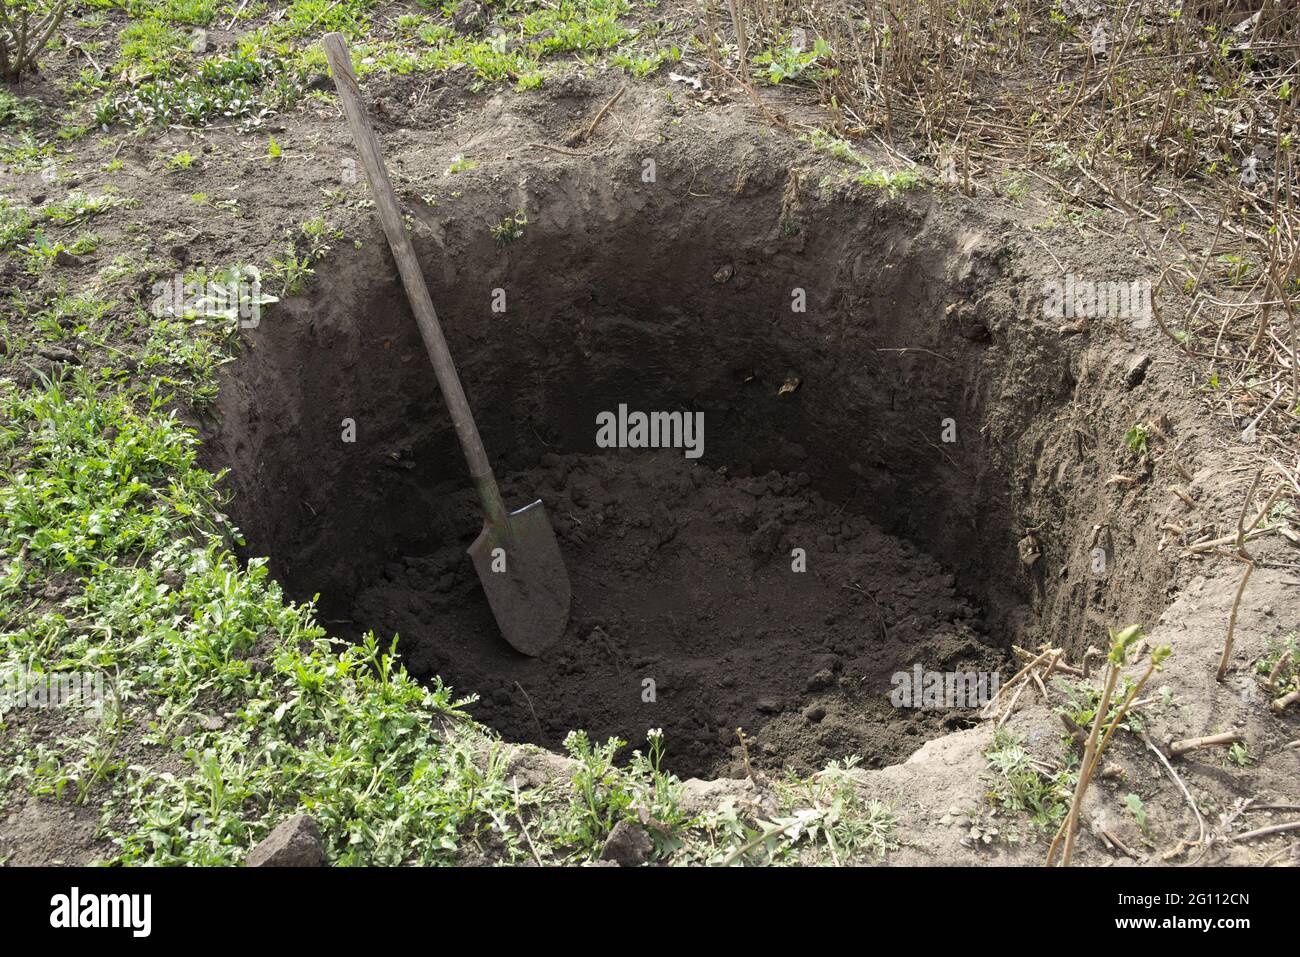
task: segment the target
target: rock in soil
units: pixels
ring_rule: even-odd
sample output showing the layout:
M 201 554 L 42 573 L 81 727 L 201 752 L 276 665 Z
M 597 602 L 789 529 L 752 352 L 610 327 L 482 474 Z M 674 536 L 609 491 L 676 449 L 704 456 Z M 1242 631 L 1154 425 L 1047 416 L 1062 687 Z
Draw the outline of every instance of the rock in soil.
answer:
M 326 864 L 324 845 L 318 826 L 312 818 L 300 814 L 283 821 L 249 852 L 245 866 L 254 867 L 320 867 Z
M 641 827 L 628 821 L 620 821 L 613 827 L 602 851 L 601 860 L 614 862 L 621 866 L 638 866 L 646 862 L 653 849 L 653 843 L 647 832 Z

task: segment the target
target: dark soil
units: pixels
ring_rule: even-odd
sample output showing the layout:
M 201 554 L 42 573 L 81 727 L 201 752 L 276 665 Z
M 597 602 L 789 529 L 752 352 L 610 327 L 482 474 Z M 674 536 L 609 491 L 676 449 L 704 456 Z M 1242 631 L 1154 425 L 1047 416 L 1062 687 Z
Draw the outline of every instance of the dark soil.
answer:
M 902 669 L 998 671 L 1013 642 L 1098 642 L 1101 624 L 1144 615 L 1165 601 L 1157 539 L 1112 510 L 1105 477 L 1129 465 L 1103 411 L 1122 401 L 1129 347 L 1092 352 L 1040 315 L 1042 254 L 1014 241 L 1015 225 L 981 216 L 964 200 L 837 187 L 819 155 L 786 138 L 760 142 L 736 115 L 689 119 L 703 128 L 668 143 L 620 142 L 598 155 L 567 157 L 518 145 L 551 141 L 582 112 L 560 100 L 545 114 L 527 117 L 492 99 L 454 136 L 413 114 L 390 146 L 427 280 L 487 447 L 512 508 L 542 498 L 558 530 L 573 587 L 572 622 L 564 640 L 538 662 L 514 654 L 499 637 L 464 551 L 482 525 L 459 449 L 372 208 L 348 211 L 349 240 L 318 265 L 307 294 L 278 304 L 227 371 L 215 417 L 204 423 L 210 464 L 231 467 L 232 516 L 293 596 L 318 599 L 324 623 L 338 634 L 397 633 L 408 668 L 483 697 L 472 712 L 508 736 L 555 745 L 571 727 L 642 743 L 647 728 L 664 728 L 673 769 L 690 774 L 739 773 L 736 727 L 753 736 L 754 764 L 810 768 L 854 752 L 875 766 L 897 761 L 974 714 L 905 712 L 889 707 L 889 676 Z M 705 455 L 596 448 L 596 415 L 625 403 L 633 410 L 704 413 Z M 626 122 L 649 130 L 675 121 L 662 99 L 625 97 Z M 1100 524 L 1116 543 L 1105 591 L 1085 570 Z M 502 165 L 448 177 L 449 158 L 468 141 Z M 523 207 L 529 220 L 521 238 L 503 247 L 489 228 Z M 1017 546 L 1032 528 L 1043 557 L 1027 566 Z M 351 155 L 343 132 L 320 152 Z M 657 181 L 641 181 L 644 156 L 656 158 Z M 806 550 L 807 572 L 792 572 L 792 548 Z M 357 441 L 339 441 L 350 419 Z M 581 91 L 594 103 L 611 91 Z M 798 289 L 808 310 L 791 309 Z
M 649 727 L 664 729 L 673 768 L 700 776 L 739 773 L 736 728 L 754 737 L 753 763 L 813 770 L 847 754 L 865 755 L 873 765 L 899 760 L 945 725 L 927 712 L 895 710 L 889 706 L 890 676 L 918 661 L 945 670 L 996 672 L 1001 656 L 978 641 L 976 611 L 956 593 L 955 579 L 928 556 L 812 490 L 808 473 L 751 476 L 691 463 L 675 452 L 626 450 L 606 455 L 545 456 L 542 466 L 511 476 L 505 486 L 508 501 L 522 502 L 540 494 L 557 528 L 573 585 L 573 614 L 564 639 L 538 660 L 519 655 L 500 639 L 464 550 L 470 541 L 434 520 L 442 545 L 434 552 L 389 563 L 379 578 L 363 586 L 350 617 L 354 622 L 401 634 L 408 668 L 482 694 L 472 713 L 510 738 L 557 746 L 570 728 L 640 742 Z M 472 508 L 472 494 L 465 491 L 443 515 Z M 806 552 L 807 571 L 794 572 L 798 547 Z

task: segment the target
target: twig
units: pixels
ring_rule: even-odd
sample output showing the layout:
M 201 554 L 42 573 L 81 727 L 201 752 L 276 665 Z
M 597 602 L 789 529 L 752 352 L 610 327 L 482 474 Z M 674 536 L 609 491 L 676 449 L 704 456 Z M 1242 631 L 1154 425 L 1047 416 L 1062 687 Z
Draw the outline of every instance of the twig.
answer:
M 1139 736 L 1149 750 L 1153 752 L 1179 788 L 1188 804 L 1192 809 L 1198 825 L 1199 834 L 1197 843 L 1204 844 L 1206 832 L 1204 821 L 1195 802 L 1187 788 L 1169 761 L 1160 749 L 1152 742 L 1147 734 L 1143 731 Z
M 250 0 L 242 0 L 238 8 L 226 27 L 226 31 L 232 29 L 235 24 L 238 20 Z
M 1191 751 L 1205 748 L 1226 747 L 1238 743 L 1242 740 L 1242 733 L 1238 730 L 1215 735 L 1192 738 L 1174 741 L 1169 744 L 1169 753 L 1171 757 L 1179 757 Z
M 625 85 L 609 100 L 602 107 L 586 130 L 581 136 L 579 142 L 588 142 L 606 114 L 625 93 L 627 88 Z
M 1238 842 L 1259 837 L 1300 829 L 1300 821 L 1292 821 L 1267 827 L 1233 836 L 1230 840 L 1233 842 Z
M 738 727 L 736 733 L 741 749 L 743 762 L 747 776 L 756 787 L 761 785 L 752 768 L 750 763 L 747 742 L 747 738 L 742 728 Z
M 513 782 L 514 796 L 516 804 L 516 818 L 532 854 L 536 862 L 539 867 L 544 866 L 539 853 L 529 833 L 523 818 L 517 777 Z
M 1270 703 L 1270 708 L 1274 713 L 1281 714 L 1290 706 L 1300 700 L 1300 689 L 1289 693 L 1280 698 L 1276 699 Z
M 548 150 L 566 155 L 575 156 L 584 156 L 589 155 L 585 152 L 539 142 L 529 142 L 525 144 L 531 148 Z
M 519 682 L 515 681 L 515 687 L 519 689 L 524 696 L 537 729 L 539 740 L 544 739 L 544 733 L 542 727 L 534 709 L 533 704 L 529 695 Z
M 1269 691 L 1276 691 L 1277 681 L 1281 673 L 1291 661 L 1292 654 L 1290 649 L 1287 649 L 1279 658 L 1271 670 L 1266 682 L 1266 686 Z

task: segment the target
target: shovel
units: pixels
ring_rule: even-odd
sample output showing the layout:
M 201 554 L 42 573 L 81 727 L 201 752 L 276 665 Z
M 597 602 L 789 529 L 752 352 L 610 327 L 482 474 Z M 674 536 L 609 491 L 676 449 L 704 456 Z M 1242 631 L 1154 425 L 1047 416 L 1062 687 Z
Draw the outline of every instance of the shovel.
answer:
M 375 134 L 368 122 L 345 41 L 337 32 L 323 38 L 323 47 L 355 144 L 363 160 L 377 211 L 395 259 L 442 394 L 449 411 L 484 512 L 484 528 L 468 550 L 500 630 L 507 642 L 525 655 L 538 656 L 563 635 L 569 617 L 570 585 L 553 529 L 540 499 L 514 512 L 507 511 L 459 379 L 391 185 Z

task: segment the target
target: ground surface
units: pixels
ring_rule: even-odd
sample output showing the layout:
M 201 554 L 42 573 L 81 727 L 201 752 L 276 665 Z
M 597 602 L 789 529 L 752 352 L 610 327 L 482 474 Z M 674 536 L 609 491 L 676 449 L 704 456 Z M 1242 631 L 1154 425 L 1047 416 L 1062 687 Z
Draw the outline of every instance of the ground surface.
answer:
M 6 708 L 0 858 L 15 863 L 236 863 L 278 822 L 302 810 L 319 820 L 331 863 L 578 862 L 596 859 L 617 820 L 648 829 L 657 859 L 685 863 L 865 861 L 1040 864 L 1072 792 L 1079 751 L 1059 715 L 1087 724 L 1098 681 L 1060 673 L 977 725 L 970 711 L 900 712 L 887 703 L 890 675 L 908 668 L 1017 671 L 1012 645 L 1061 647 L 1071 667 L 1130 621 L 1148 629 L 1126 675 L 1140 676 L 1152 648 L 1173 648 L 1087 792 L 1080 862 L 1290 862 L 1292 832 L 1239 842 L 1242 832 L 1295 818 L 1297 710 L 1270 712 L 1296 668 L 1266 679 L 1296 631 L 1293 421 L 1245 443 L 1240 429 L 1293 403 L 1259 398 L 1289 379 L 1285 348 L 1229 389 L 1169 336 L 1105 317 L 1077 326 L 1042 314 L 1043 277 L 1069 271 L 1120 281 L 1159 270 L 1109 198 L 1078 214 L 1057 193 L 980 187 L 973 198 L 897 151 L 824 133 L 835 122 L 808 88 L 763 87 L 764 107 L 708 69 L 691 20 L 601 3 L 564 9 L 573 30 L 545 11 L 485 7 L 485 21 L 458 25 L 448 9 L 295 3 L 280 9 L 181 13 L 78 9 L 62 46 L 6 110 L 4 400 L 4 671 L 93 671 L 111 676 L 118 695 L 109 709 Z M 351 32 L 365 88 L 431 283 L 512 502 L 543 496 L 560 532 L 576 595 L 570 632 L 555 656 L 527 662 L 498 645 L 462 550 L 477 526 L 460 467 L 340 118 L 312 41 L 330 27 Z M 706 460 L 591 448 L 591 413 L 622 397 L 711 416 Z M 152 314 L 159 281 L 255 261 L 275 298 L 256 329 L 214 316 Z M 254 102 L 146 123 L 138 102 L 230 55 L 238 44 L 290 60 L 267 74 L 248 67 Z M 1249 583 L 1233 616 L 1242 567 L 1225 538 L 1267 502 Z M 1164 762 L 1170 740 L 1228 731 L 1241 742 Z M 1164 307 L 1199 350 L 1214 331 L 1173 291 Z M 502 744 L 495 732 L 568 750 L 568 759 Z M 1236 638 L 1225 681 L 1213 679 L 1230 621 Z M 190 13 L 211 26 L 202 53 L 189 49 Z M 816 303 L 805 321 L 787 313 L 795 285 Z M 324 627 L 361 645 L 329 644 L 307 603 L 318 593 Z M 632 739 L 636 757 L 568 732 Z M 541 46 L 490 38 L 499 21 Z M 835 836 L 826 845 L 792 822 L 813 819 Z M 807 541 L 809 572 L 793 574 L 790 550 Z M 639 179 L 646 157 L 658 160 L 660 192 Z M 1198 216 L 1185 226 L 1215 250 L 1214 230 Z M 337 441 L 343 418 L 360 426 L 354 448 Z M 434 675 L 481 700 L 460 707 Z M 939 426 L 951 414 L 963 439 L 948 446 Z M 489 308 L 498 286 L 512 298 L 504 317 Z M 229 82 L 208 78 L 195 94 L 214 97 Z M 708 79 L 698 91 L 667 73 Z
M 627 737 L 642 726 L 660 726 L 673 746 L 668 765 L 683 776 L 743 776 L 735 730 L 751 731 L 754 766 L 810 772 L 849 753 L 868 755 L 872 766 L 898 761 L 921 743 L 923 733 L 963 716 L 890 708 L 891 676 L 922 660 L 935 669 L 994 673 L 1003 656 L 983 644 L 971 626 L 975 611 L 955 593 L 954 578 L 908 542 L 885 535 L 862 517 L 847 514 L 807 488 L 807 477 L 769 475 L 728 480 L 705 466 L 684 471 L 679 453 L 658 454 L 649 462 L 632 450 L 620 456 L 553 457 L 545 468 L 510 476 L 505 490 L 532 489 L 554 514 L 573 584 L 574 604 L 569 630 L 557 646 L 538 660 L 521 656 L 497 639 L 491 615 L 477 598 L 478 578 L 463 559 L 464 543 L 454 538 L 437 552 L 388 565 L 381 579 L 363 586 L 350 618 L 404 635 L 407 667 L 420 675 L 440 674 L 456 686 L 478 688 L 483 700 L 469 710 L 475 717 L 517 739 L 557 746 L 572 727 L 583 726 L 596 738 Z M 791 573 L 792 542 L 809 542 L 810 571 Z

